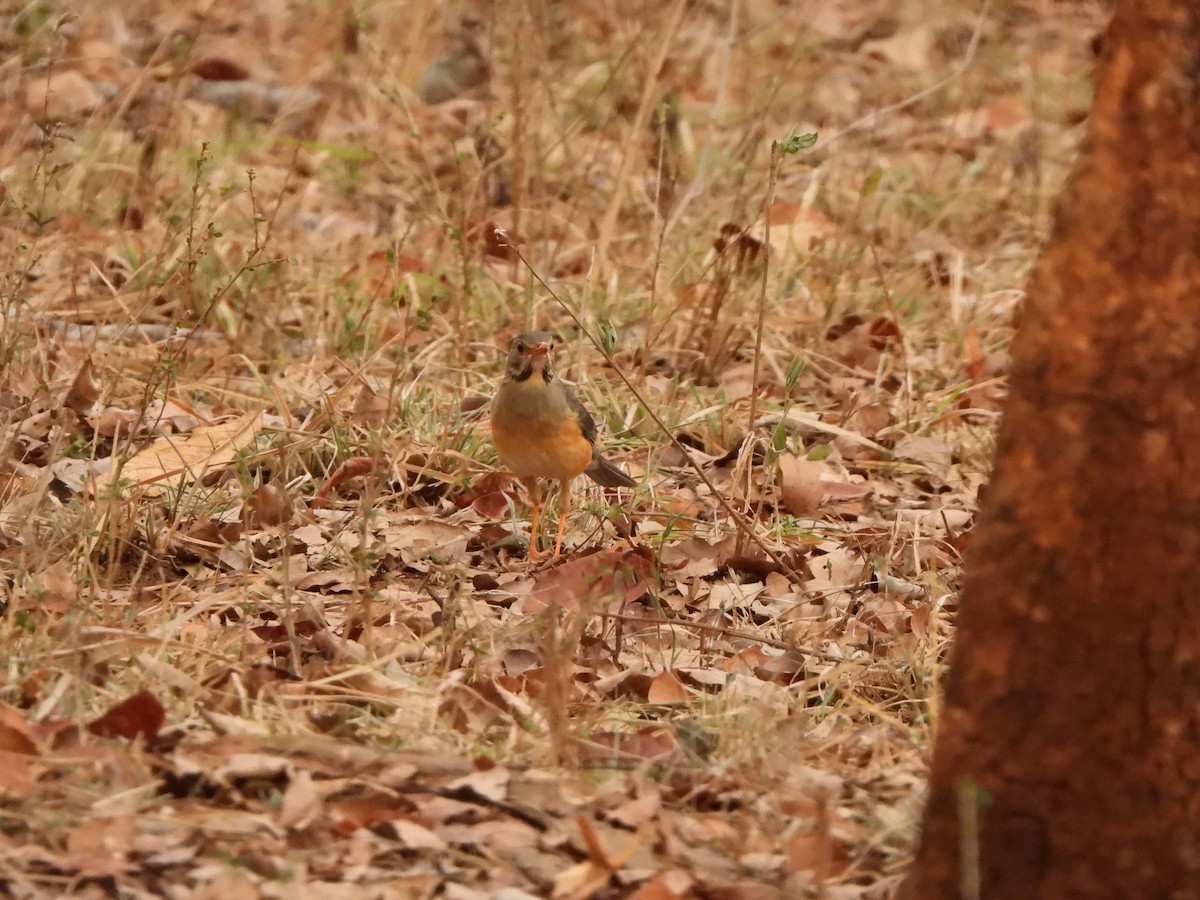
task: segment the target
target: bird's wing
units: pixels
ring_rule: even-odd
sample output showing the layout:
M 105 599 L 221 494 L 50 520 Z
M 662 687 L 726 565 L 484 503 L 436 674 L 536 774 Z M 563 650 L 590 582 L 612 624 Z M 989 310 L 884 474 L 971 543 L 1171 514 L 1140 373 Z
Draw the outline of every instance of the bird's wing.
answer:
M 598 434 L 598 427 L 596 422 L 589 412 L 578 399 L 570 389 L 560 383 L 565 394 L 568 405 L 576 415 L 583 435 L 589 443 L 595 444 Z

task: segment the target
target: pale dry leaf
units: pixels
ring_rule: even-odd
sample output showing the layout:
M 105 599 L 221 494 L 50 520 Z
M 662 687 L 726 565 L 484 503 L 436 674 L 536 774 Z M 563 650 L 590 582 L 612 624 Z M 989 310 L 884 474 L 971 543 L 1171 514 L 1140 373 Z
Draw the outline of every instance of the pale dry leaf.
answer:
M 171 399 L 153 401 L 146 407 L 145 419 L 149 427 L 164 433 L 171 431 L 178 433 L 190 432 L 200 426 L 200 420 L 198 414 L 179 401 Z
M 234 463 L 242 452 L 252 447 L 262 428 L 262 414 L 252 413 L 227 422 L 198 428 L 185 436 L 162 438 L 127 459 L 124 464 L 109 470 L 108 486 L 120 483 L 127 493 L 140 492 L 148 496 L 161 496 L 166 489 L 198 482 L 207 475 L 224 469 Z
M 607 883 L 612 875 L 611 870 L 589 859 L 581 862 L 563 871 L 555 879 L 551 895 L 554 900 L 581 900 L 590 897 Z
M 299 527 L 292 531 L 292 540 L 309 549 L 322 548 L 328 545 L 329 541 L 323 529 L 315 523 L 311 523 Z
M 404 847 L 417 850 L 430 850 L 440 852 L 446 851 L 449 846 L 447 841 L 429 829 L 408 819 L 400 818 L 387 823 L 383 828 L 390 828 L 398 842 Z
M 818 416 L 792 408 L 784 416 L 768 416 L 758 419 L 755 423 L 756 428 L 770 427 L 782 422 L 789 431 L 795 430 L 802 434 L 821 433 L 842 437 L 861 445 L 886 454 L 888 450 L 880 444 L 858 433 L 829 422 L 822 421 Z
M 431 519 L 420 519 L 409 522 L 390 525 L 384 530 L 381 536 L 389 550 L 394 551 L 407 562 L 425 559 L 461 558 L 472 535 L 469 528 Z
M 899 32 L 888 37 L 865 42 L 862 47 L 862 52 L 887 62 L 898 68 L 914 72 L 927 70 L 932 64 L 934 51 L 936 47 L 933 25 L 922 24 Z
M 769 241 L 774 256 L 781 260 L 796 256 L 804 256 L 812 252 L 813 248 L 837 236 L 837 227 L 826 215 L 817 209 L 806 207 L 800 203 L 780 201 L 774 204 L 769 212 L 770 228 Z M 760 238 L 765 236 L 766 229 L 761 223 L 751 230 L 754 236 Z
M 663 872 L 658 872 L 648 880 L 639 885 L 633 894 L 629 895 L 628 900 L 680 900 L 691 895 L 692 888 L 696 885 L 695 879 L 685 871 L 678 868 Z
M 815 556 L 808 560 L 806 565 L 822 588 L 834 587 L 839 588 L 857 587 L 864 579 L 867 567 L 861 554 L 849 548 L 839 547 L 827 553 Z
M 74 70 L 54 71 L 49 77 L 31 78 L 25 93 L 26 110 L 34 117 L 46 116 L 50 119 L 60 119 L 69 120 L 93 111 L 106 100 L 104 90 L 81 73 Z
M 322 797 L 316 788 L 311 773 L 301 768 L 293 774 L 284 793 L 279 818 L 279 825 L 290 830 L 301 830 L 313 824 L 322 811 L 323 805 Z
M 508 769 L 502 766 L 492 766 L 463 777 L 449 785 L 453 788 L 468 788 L 481 796 L 497 801 L 506 799 L 511 774 Z
M 662 796 L 657 790 L 649 790 L 641 796 L 619 805 L 610 811 L 606 817 L 609 821 L 629 829 L 636 829 L 643 826 L 658 814 L 662 806 Z
M 949 467 L 952 461 L 953 454 L 951 448 L 942 440 L 933 436 L 911 435 L 906 435 L 897 442 L 892 452 L 895 457 L 909 459 L 935 469 L 943 469 Z
M 134 866 L 128 857 L 132 850 L 136 827 L 134 818 L 129 816 L 112 818 L 93 818 L 85 821 L 71 830 L 67 837 L 67 855 L 64 861 L 69 868 L 88 878 L 109 878 L 126 874 Z
M 213 778 L 220 781 L 229 782 L 248 779 L 274 779 L 291 774 L 292 762 L 286 757 L 261 752 L 231 753 L 223 764 L 212 770 Z
M 974 514 L 968 510 L 948 508 L 936 509 L 902 509 L 897 511 L 897 519 L 903 522 L 910 523 L 918 528 L 943 533 L 950 532 L 957 533 L 966 528 Z
M 820 463 L 811 461 L 794 454 L 781 454 L 778 460 L 780 476 L 780 497 L 784 506 L 791 515 L 799 517 L 808 517 L 815 516 L 826 491 L 820 478 L 826 468 Z
M 251 876 L 238 872 L 230 873 L 222 871 L 212 881 L 202 881 L 191 895 L 192 900 L 261 900 L 262 895 Z M 205 870 L 199 869 L 195 872 L 203 874 Z
M 735 579 L 726 579 L 709 585 L 703 608 L 724 613 L 739 610 L 745 610 L 751 607 L 759 593 L 763 590 L 763 584 L 759 582 L 749 582 L 743 583 Z
M 127 436 L 133 428 L 144 417 L 135 410 L 119 408 L 110 406 L 103 409 L 98 414 L 86 417 L 86 420 L 97 433 L 106 437 L 114 437 L 119 434 Z
M 858 432 L 869 437 L 873 437 L 892 423 L 891 415 L 887 406 L 881 403 L 869 403 L 857 408 L 851 416 L 849 421 Z

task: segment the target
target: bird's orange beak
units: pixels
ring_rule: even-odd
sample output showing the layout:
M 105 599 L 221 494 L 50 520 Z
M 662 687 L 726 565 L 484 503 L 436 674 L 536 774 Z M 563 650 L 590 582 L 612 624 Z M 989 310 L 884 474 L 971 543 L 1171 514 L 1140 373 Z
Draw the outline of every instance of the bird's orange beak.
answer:
M 533 357 L 547 355 L 551 350 L 549 343 L 544 341 L 539 343 L 528 351 L 529 356 Z

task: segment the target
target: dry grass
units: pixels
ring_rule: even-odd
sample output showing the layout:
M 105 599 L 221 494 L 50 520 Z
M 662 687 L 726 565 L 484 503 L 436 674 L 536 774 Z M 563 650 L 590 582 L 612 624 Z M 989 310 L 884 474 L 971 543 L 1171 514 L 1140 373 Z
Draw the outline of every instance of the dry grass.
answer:
M 557 897 L 887 897 L 912 850 L 936 697 L 952 627 L 961 554 L 987 467 L 1013 314 L 1083 128 L 1096 10 L 1032 4 L 877 3 L 519 4 L 475 10 L 491 80 L 440 106 L 420 103 L 421 74 L 471 8 L 423 1 L 402 4 L 98 5 L 78 14 L 35 2 L 10 15 L 1 113 L 0 556 L 5 667 L 0 685 L 0 884 L 15 896 L 310 896 L 489 897 L 504 886 Z M 483 406 L 502 376 L 505 339 L 533 325 L 561 333 L 559 368 L 602 419 L 610 455 L 645 484 L 629 499 L 578 486 L 566 563 L 536 570 L 521 559 L 525 508 L 496 469 Z M 772 143 L 812 131 L 815 147 L 772 157 Z M 613 532 L 634 523 L 639 551 Z M 617 567 L 628 590 L 602 582 Z

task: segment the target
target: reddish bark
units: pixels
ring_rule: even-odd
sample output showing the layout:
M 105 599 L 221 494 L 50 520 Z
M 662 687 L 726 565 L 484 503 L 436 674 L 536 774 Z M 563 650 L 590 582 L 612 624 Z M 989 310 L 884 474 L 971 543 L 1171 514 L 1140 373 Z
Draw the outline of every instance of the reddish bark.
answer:
M 948 898 L 1200 898 L 1200 378 L 1200 5 L 1188 0 L 1123 0 L 1109 29 L 1087 148 L 1037 273 L 1014 347 L 1012 393 L 999 437 L 997 463 L 969 561 L 955 652 L 938 732 L 921 846 L 902 895 L 913 900 Z

